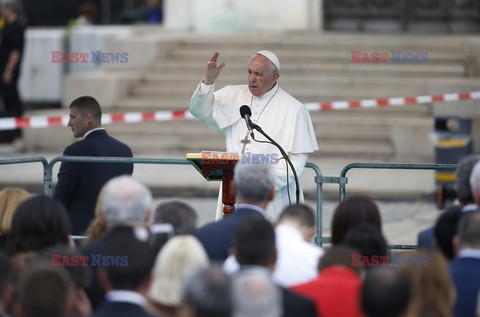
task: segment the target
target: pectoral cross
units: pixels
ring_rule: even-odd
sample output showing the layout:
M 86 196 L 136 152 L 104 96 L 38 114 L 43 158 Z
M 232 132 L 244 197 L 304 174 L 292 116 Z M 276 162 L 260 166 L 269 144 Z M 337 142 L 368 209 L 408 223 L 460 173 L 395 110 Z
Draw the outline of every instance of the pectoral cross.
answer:
M 248 134 L 247 134 L 244 139 L 239 142 L 243 144 L 241 153 L 244 153 L 245 151 L 245 149 L 248 143 L 249 145 L 251 142 L 248 138 Z

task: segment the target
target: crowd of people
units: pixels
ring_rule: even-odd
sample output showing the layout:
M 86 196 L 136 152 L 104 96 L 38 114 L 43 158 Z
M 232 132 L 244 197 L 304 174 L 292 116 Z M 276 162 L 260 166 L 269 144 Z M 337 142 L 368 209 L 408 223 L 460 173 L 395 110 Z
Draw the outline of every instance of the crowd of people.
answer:
M 405 252 L 390 250 L 382 231 L 381 213 L 375 201 L 366 196 L 350 196 L 336 206 L 331 222 L 332 243 L 321 248 L 312 243 L 315 230 L 315 214 L 311 208 L 302 204 L 294 204 L 284 209 L 276 223 L 269 222 L 265 211 L 275 187 L 273 170 L 269 164 L 237 164 L 234 180 L 238 199 L 237 208 L 232 216 L 197 227 L 198 211 L 181 200 L 154 205 L 150 189 L 129 175 L 115 176 L 104 185 L 96 202 L 96 214 L 89 227 L 85 239 L 73 241 L 71 222 L 65 206 L 56 199 L 42 195 L 33 195 L 20 188 L 4 188 L 0 193 L 0 222 L 1 240 L 0 263 L 0 313 L 5 316 L 257 316 L 473 316 L 479 313 L 480 267 L 480 214 L 470 206 L 467 211 L 447 210 L 440 215 L 433 229 L 433 245 Z M 467 187 L 471 194 L 462 196 L 478 206 L 480 202 L 480 164 L 478 155 L 461 160 L 457 170 L 457 176 L 467 167 L 468 177 L 457 177 L 457 188 Z M 153 232 L 152 227 L 164 223 L 169 230 Z
M 366 317 L 463 317 L 480 315 L 480 212 L 480 162 L 477 156 L 467 157 L 459 163 L 457 171 L 458 206 L 441 214 L 433 227 L 419 234 L 419 250 L 404 252 L 391 251 L 382 230 L 381 213 L 375 201 L 367 196 L 350 196 L 336 206 L 331 222 L 331 244 L 322 248 L 313 244 L 316 222 L 314 211 L 302 202 L 301 189 L 291 176 L 293 166 L 301 178 L 309 154 L 319 148 L 307 108 L 278 86 L 280 61 L 273 52 L 261 50 L 248 60 L 248 85 L 227 86 L 215 92 L 214 82 L 226 64 L 216 64 L 220 53 L 214 52 L 206 64 L 205 76 L 194 91 L 190 105 L 190 112 L 212 129 L 226 135 L 227 152 L 270 153 L 279 159 L 277 164 L 257 162 L 235 164 L 233 182 L 236 198 L 235 212 L 229 217 L 197 227 L 197 211 L 181 200 L 154 206 L 151 190 L 133 177 L 133 164 L 65 161 L 61 164 L 53 197 L 31 194 L 21 188 L 5 188 L 0 193 L 0 315 L 24 317 L 141 316 L 182 317 L 307 317 L 311 316 Z M 92 96 L 81 96 L 69 105 L 69 126 L 75 136 L 83 139 L 65 148 L 64 156 L 133 157 L 129 146 L 110 136 L 101 125 L 102 112 L 99 104 Z M 267 139 L 250 131 L 258 124 L 268 130 L 288 154 L 268 143 Z M 237 111 L 243 103 L 252 106 L 252 113 L 241 120 Z M 298 192 L 299 202 L 290 199 Z M 79 235 L 85 235 L 84 239 L 72 239 Z

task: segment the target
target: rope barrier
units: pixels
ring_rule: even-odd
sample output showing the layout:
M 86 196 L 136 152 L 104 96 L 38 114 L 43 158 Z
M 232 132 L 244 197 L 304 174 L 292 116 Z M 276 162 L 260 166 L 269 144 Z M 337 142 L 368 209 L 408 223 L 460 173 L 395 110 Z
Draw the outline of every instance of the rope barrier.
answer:
M 410 97 L 402 97 L 371 99 L 367 99 L 352 101 L 338 101 L 322 103 L 304 103 L 308 110 L 312 112 L 332 110 L 341 110 L 393 106 L 401 106 L 411 104 L 428 104 L 434 102 L 447 102 L 480 99 L 480 91 L 472 91 L 474 92 L 453 93 L 434 95 L 429 95 Z M 191 119 L 195 118 L 186 110 L 184 111 L 167 111 L 145 112 L 106 113 L 102 115 L 102 124 L 106 125 L 118 123 L 136 123 L 152 121 L 169 121 L 181 119 Z M 9 118 L 0 118 L 0 130 L 5 130 L 29 128 L 44 128 L 58 126 L 67 126 L 69 119 L 68 114 L 63 116 L 40 116 Z

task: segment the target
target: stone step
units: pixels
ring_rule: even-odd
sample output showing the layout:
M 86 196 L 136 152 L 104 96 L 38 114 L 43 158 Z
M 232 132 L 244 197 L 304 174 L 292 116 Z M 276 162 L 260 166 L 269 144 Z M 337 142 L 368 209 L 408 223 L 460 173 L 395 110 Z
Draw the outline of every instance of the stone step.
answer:
M 463 52 L 459 51 L 446 52 L 444 51 L 434 51 L 426 52 L 424 48 L 420 50 L 408 50 L 403 47 L 399 47 L 389 48 L 384 46 L 380 46 L 376 49 L 373 47 L 356 48 L 348 49 L 344 47 L 320 47 L 309 50 L 300 50 L 296 47 L 280 48 L 275 53 L 279 58 L 282 65 L 301 62 L 306 63 L 336 62 L 345 63 L 351 63 L 352 59 L 352 51 L 357 51 L 369 53 L 370 58 L 372 52 L 381 52 L 389 54 L 386 59 L 391 63 L 393 54 L 410 53 L 426 53 L 426 62 L 430 63 L 439 63 L 454 62 L 463 64 Z M 183 62 L 196 61 L 200 63 L 205 63 L 208 58 L 212 53 L 211 47 L 207 48 L 199 48 L 191 46 L 183 47 L 177 49 L 168 56 L 170 61 Z M 243 63 L 247 63 L 249 58 L 254 52 L 248 49 L 235 47 L 228 47 L 220 51 L 220 61 Z
M 132 124 L 117 124 L 108 126 L 108 131 L 113 134 L 120 135 L 134 135 L 140 138 L 151 137 L 152 141 L 157 141 L 157 138 L 170 138 L 171 135 L 177 138 L 184 137 L 188 139 L 194 139 L 200 143 L 205 139 L 210 137 L 215 133 L 207 128 L 199 120 L 177 120 L 179 121 L 159 122 L 148 122 Z M 326 139 L 352 139 L 356 138 L 364 140 L 388 140 L 390 136 L 389 128 L 386 122 L 377 121 L 370 119 L 358 121 L 354 118 L 347 119 L 345 118 L 338 118 L 338 120 L 332 120 L 313 118 L 313 123 L 316 135 L 319 140 Z
M 132 150 L 136 155 L 145 154 L 156 154 L 163 153 L 176 154 L 180 156 L 190 152 L 213 151 L 225 151 L 225 141 L 224 136 L 213 134 L 207 138 L 203 138 L 200 142 L 196 139 L 182 138 L 177 136 L 171 135 L 167 138 L 160 138 L 157 136 L 148 135 L 141 138 L 135 135 L 130 134 L 110 133 L 130 146 Z M 320 150 L 311 155 L 318 156 L 334 156 L 338 155 L 347 156 L 357 156 L 388 157 L 394 154 L 390 141 L 386 140 L 360 140 L 344 139 L 340 140 L 336 139 L 323 139 L 318 141 Z
M 409 35 L 402 35 L 396 34 L 393 36 L 378 34 L 337 33 L 310 34 L 288 34 L 288 42 L 285 38 L 285 34 L 265 34 L 259 33 L 254 37 L 246 35 L 238 35 L 234 36 L 224 35 L 203 35 L 197 34 L 190 36 L 185 36 L 180 43 L 178 47 L 191 47 L 195 49 L 214 49 L 221 52 L 222 50 L 234 48 L 254 52 L 263 49 L 297 49 L 298 51 L 319 50 L 326 50 L 334 47 L 357 48 L 364 50 L 378 51 L 382 51 L 386 49 L 393 49 L 413 51 L 437 51 L 454 53 L 458 51 L 457 47 L 460 47 L 466 38 L 474 38 L 474 36 L 431 35 L 427 36 Z
M 155 111 L 188 110 L 190 100 L 190 96 L 186 97 L 173 97 L 166 95 L 161 97 L 155 96 L 128 96 L 121 99 L 112 111 L 119 112 L 137 111 L 144 112 Z M 411 104 L 411 105 L 368 108 L 345 110 L 338 110 L 322 111 L 321 115 L 334 112 L 356 111 L 355 116 L 369 116 L 373 115 L 388 116 L 394 115 L 405 116 L 409 115 L 420 116 L 425 116 L 430 115 L 430 106 L 423 104 Z M 339 101 L 346 96 L 342 95 L 329 95 L 325 94 L 318 98 L 308 98 L 311 100 L 305 100 L 302 102 L 310 102 L 317 103 L 322 98 L 322 102 Z M 357 96 L 352 96 L 347 100 L 358 100 L 362 96 L 355 95 Z M 311 111 L 312 115 L 317 112 Z M 372 98 L 372 96 L 368 96 L 367 98 Z
M 287 84 L 282 84 L 283 90 L 294 92 L 295 97 L 300 100 L 304 100 L 313 97 L 320 101 L 325 93 L 339 95 L 348 89 L 350 95 L 359 96 L 364 96 L 361 98 L 384 98 L 400 96 L 411 96 L 420 95 L 424 92 L 420 87 L 416 88 L 412 88 L 408 87 L 404 88 L 398 87 L 381 87 L 372 96 L 370 92 L 366 92 L 364 87 L 344 87 L 338 86 L 332 87 L 320 85 Z M 132 94 L 146 96 L 167 96 L 172 97 L 176 95 L 180 97 L 189 98 L 192 94 L 195 87 L 194 85 L 188 86 L 179 84 L 175 86 L 173 85 L 160 85 L 153 83 L 145 83 L 137 85 L 131 89 Z
M 404 78 L 386 77 L 375 76 L 373 77 L 362 77 L 344 76 L 340 74 L 333 76 L 326 76 L 319 74 L 314 75 L 294 76 L 281 76 L 279 83 L 283 86 L 287 84 L 313 84 L 331 87 L 342 86 L 350 87 L 357 86 L 374 87 L 400 87 L 417 88 L 426 91 L 428 87 L 428 83 L 422 78 L 410 78 L 406 81 Z M 202 77 L 195 74 L 174 74 L 166 75 L 162 73 L 154 71 L 150 71 L 144 75 L 144 80 L 136 85 L 155 83 L 159 85 L 170 87 L 177 87 L 180 81 L 184 86 L 195 87 L 199 83 Z M 241 84 L 245 84 L 247 80 L 247 75 L 243 76 L 243 80 L 236 75 L 231 73 L 222 73 L 217 80 L 217 83 L 227 84 L 240 81 Z
M 458 77 L 465 77 L 466 71 L 463 65 L 459 63 L 429 64 L 393 64 L 389 63 L 383 64 L 375 64 L 329 63 L 319 63 L 311 64 L 298 62 L 282 65 L 281 70 L 282 75 L 293 75 L 298 76 L 319 74 L 328 75 L 369 76 L 373 73 L 381 77 L 391 77 L 400 76 L 406 78 L 414 77 L 419 78 Z M 190 73 L 197 74 L 200 79 L 204 73 L 205 67 L 205 63 L 185 62 L 177 62 L 173 61 L 168 63 L 162 62 L 157 63 L 154 67 L 154 71 L 163 74 L 185 74 Z M 246 75 L 246 63 L 229 63 L 222 73 L 232 72 L 241 78 Z

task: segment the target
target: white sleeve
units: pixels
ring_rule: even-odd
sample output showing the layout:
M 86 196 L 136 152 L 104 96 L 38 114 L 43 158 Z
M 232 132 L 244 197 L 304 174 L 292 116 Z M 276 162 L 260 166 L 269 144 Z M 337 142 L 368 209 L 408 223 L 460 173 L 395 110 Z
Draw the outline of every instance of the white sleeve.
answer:
M 275 179 L 275 189 L 277 190 L 286 186 L 287 184 L 287 169 L 286 165 L 288 164 L 285 159 L 281 158 L 278 163 L 274 165 Z M 308 158 L 308 153 L 300 153 L 298 154 L 290 154 L 289 157 L 296 171 L 297 175 L 299 179 L 303 176 L 304 167 L 307 162 Z M 294 182 L 294 175 L 292 170 L 290 166 L 288 166 L 288 176 L 289 183 Z
M 206 85 L 201 82 L 197 87 L 194 92 L 190 101 L 190 106 L 189 110 L 192 115 L 203 122 L 205 124 L 211 129 L 219 133 L 224 134 L 224 130 L 220 129 L 217 123 L 213 117 L 214 89 L 214 84 L 210 85 Z
M 203 83 L 203 81 L 199 84 L 198 91 L 201 95 L 205 95 L 211 88 L 212 90 L 213 84 L 208 85 Z

